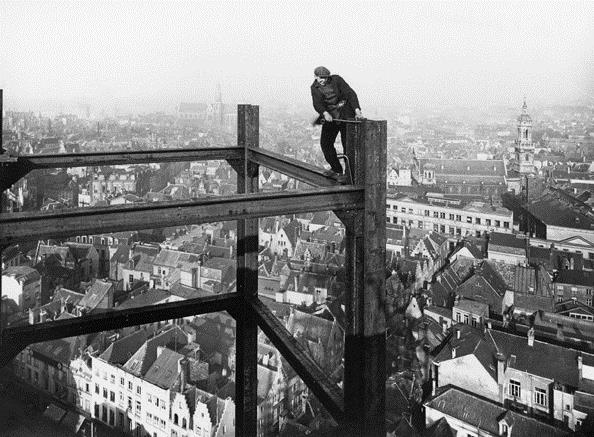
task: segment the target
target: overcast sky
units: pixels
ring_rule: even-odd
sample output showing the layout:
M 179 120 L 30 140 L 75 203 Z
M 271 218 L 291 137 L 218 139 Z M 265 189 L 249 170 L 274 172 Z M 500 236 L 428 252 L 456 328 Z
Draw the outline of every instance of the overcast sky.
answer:
M 42 1 L 0 1 L 0 82 L 9 105 L 46 99 L 87 102 L 96 105 L 124 107 L 143 100 L 170 108 L 179 101 L 213 101 L 217 82 L 221 83 L 224 101 L 265 104 L 272 101 L 309 104 L 313 68 L 320 64 L 343 76 L 358 92 L 362 105 L 398 105 L 414 103 L 452 103 L 466 105 L 501 103 L 521 105 L 522 96 L 544 103 L 562 103 L 594 95 L 594 1 L 521 2 L 426 1 L 422 2 L 284 1 L 269 2 L 199 1 L 168 2 Z

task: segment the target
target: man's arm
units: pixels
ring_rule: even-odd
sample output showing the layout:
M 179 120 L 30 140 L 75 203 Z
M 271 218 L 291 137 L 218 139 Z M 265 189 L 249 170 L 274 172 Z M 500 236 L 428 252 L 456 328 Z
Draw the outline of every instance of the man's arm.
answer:
M 338 86 L 341 94 L 349 103 L 355 111 L 357 115 L 361 115 L 360 106 L 356 92 L 355 92 L 341 76 L 336 76 Z
M 317 112 L 321 115 L 328 110 L 325 106 L 324 102 L 323 97 L 319 91 L 317 91 L 312 85 L 311 90 L 311 92 L 313 104 L 313 106 L 316 112 Z

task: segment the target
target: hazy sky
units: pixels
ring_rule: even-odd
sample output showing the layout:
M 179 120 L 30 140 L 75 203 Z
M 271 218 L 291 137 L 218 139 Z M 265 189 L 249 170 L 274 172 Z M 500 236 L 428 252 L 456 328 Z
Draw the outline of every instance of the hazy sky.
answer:
M 320 64 L 343 76 L 358 92 L 362 105 L 398 105 L 414 103 L 453 103 L 467 105 L 500 103 L 520 105 L 524 95 L 534 102 L 562 102 L 594 95 L 594 1 L 520 2 L 425 1 L 421 2 L 285 1 L 268 2 L 202 1 L 164 2 L 46 1 L 0 1 L 0 87 L 4 88 L 7 105 L 46 99 L 86 102 L 111 108 L 146 101 L 171 109 L 179 101 L 213 101 L 217 82 L 221 83 L 224 101 L 264 104 L 272 101 L 309 104 L 313 68 Z

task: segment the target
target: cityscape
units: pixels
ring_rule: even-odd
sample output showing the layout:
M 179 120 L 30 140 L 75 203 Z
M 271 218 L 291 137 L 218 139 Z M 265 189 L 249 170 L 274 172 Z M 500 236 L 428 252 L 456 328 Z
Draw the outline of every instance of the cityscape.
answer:
M 365 118 L 387 122 L 385 194 L 385 286 L 381 297 L 385 311 L 385 436 L 445 437 L 594 436 L 594 96 L 584 92 L 577 98 L 548 100 L 531 92 L 516 94 L 509 101 L 403 103 L 388 101 L 365 105 L 365 87 L 357 87 Z M 244 371 L 238 352 L 239 323 L 230 311 L 194 315 L 29 344 L 0 369 L 0 436 L 47 436 L 220 437 L 236 435 L 236 402 L 241 403 L 236 387 Z M 51 322 L 138 311 L 154 306 L 237 293 L 243 286 L 238 268 L 243 253 L 239 220 L 191 223 L 181 225 L 71 236 L 1 246 L 0 331 Z M 0 167 L 4 174 L 18 158 L 164 151 L 233 148 L 240 142 L 239 98 L 227 78 L 199 85 L 206 91 L 168 97 L 175 102 L 127 108 L 84 99 L 49 102 L 21 96 L 0 78 Z M 349 272 L 347 225 L 332 209 L 258 219 L 257 296 L 336 389 L 344 389 Z M 15 180 L 3 176 L 0 215 L 5 216 L 140 207 L 237 195 L 241 177 L 231 159 L 173 161 L 36 169 Z M 257 436 L 336 436 L 337 421 L 263 330 L 257 330 Z M 323 128 L 311 122 L 316 113 L 308 101 L 268 100 L 246 102 L 259 106 L 259 148 L 320 170 L 330 167 L 320 146 Z M 260 164 L 256 187 L 258 193 L 291 193 L 316 187 Z M 347 177 L 354 178 L 349 158 L 340 156 Z M 345 150 L 340 136 L 335 140 L 338 154 Z M 349 69 L 339 71 L 349 81 Z

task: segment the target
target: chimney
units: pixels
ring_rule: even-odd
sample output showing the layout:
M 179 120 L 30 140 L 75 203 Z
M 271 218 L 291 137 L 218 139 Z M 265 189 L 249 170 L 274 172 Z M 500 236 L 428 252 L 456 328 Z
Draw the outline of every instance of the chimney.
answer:
M 160 355 L 163 351 L 165 347 L 163 346 L 157 346 L 157 357 L 161 356 Z
M 42 309 L 41 308 L 39 315 L 39 322 L 42 323 L 46 322 L 47 321 L 47 317 L 48 315 L 46 311 Z
M 186 388 L 188 377 L 188 366 L 189 362 L 187 358 L 185 357 L 184 357 L 178 361 L 178 370 L 180 377 L 180 393 L 184 393 Z
M 527 336 L 528 340 L 528 346 L 533 347 L 534 343 L 534 338 L 535 336 L 534 329 L 535 328 L 531 327 L 528 332 Z
M 583 377 L 583 359 L 581 353 L 579 353 L 577 359 L 577 365 L 578 369 L 579 381 L 581 381 Z
M 457 346 L 453 346 L 452 349 L 452 359 L 456 358 Z
M 461 333 L 459 328 L 456 328 L 455 331 L 456 339 L 460 339 Z
M 501 353 L 497 353 L 496 357 L 497 361 L 497 374 L 496 376 L 499 389 L 499 401 L 502 405 L 504 402 L 504 383 L 505 361 L 505 355 Z

